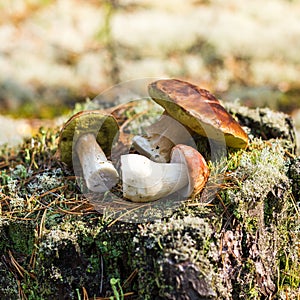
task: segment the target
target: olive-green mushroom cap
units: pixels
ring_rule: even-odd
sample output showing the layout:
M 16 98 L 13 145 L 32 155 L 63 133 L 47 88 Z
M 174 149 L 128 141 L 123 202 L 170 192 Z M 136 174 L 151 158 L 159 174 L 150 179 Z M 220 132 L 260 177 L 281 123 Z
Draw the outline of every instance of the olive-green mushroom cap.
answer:
M 114 117 L 99 110 L 90 110 L 88 111 L 81 111 L 74 115 L 66 122 L 61 130 L 58 145 L 58 155 L 60 158 L 60 160 L 70 166 L 72 166 L 73 155 L 76 154 L 75 148 L 76 142 L 81 135 L 90 133 L 94 134 L 97 142 L 107 157 L 110 155 L 111 150 L 114 139 L 117 137 L 119 129 L 118 125 Z
M 238 123 L 225 109 L 215 97 L 208 91 L 190 83 L 175 79 L 170 79 L 166 80 L 159 80 L 149 84 L 148 89 L 149 94 L 154 101 L 163 106 L 167 113 L 172 117 L 196 133 L 221 142 L 224 138 L 227 146 L 235 148 L 245 148 L 248 144 L 248 136 Z

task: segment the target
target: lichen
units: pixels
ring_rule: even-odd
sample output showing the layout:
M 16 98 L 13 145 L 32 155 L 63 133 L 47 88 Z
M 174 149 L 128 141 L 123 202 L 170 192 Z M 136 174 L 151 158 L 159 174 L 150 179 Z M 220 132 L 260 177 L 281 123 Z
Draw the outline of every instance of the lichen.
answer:
M 281 112 L 277 112 L 273 111 L 268 108 L 262 108 L 250 109 L 247 107 L 239 105 L 232 103 L 226 103 L 226 108 L 238 119 L 240 124 L 246 127 L 247 132 L 250 137 L 260 138 L 264 140 L 273 139 L 278 139 L 278 141 L 284 144 L 285 149 L 295 154 L 296 150 L 296 140 L 295 127 L 292 119 L 287 115 Z
M 61 186 L 62 182 L 63 173 L 61 169 L 62 168 L 56 168 L 52 169 L 46 170 L 43 173 L 35 175 L 26 186 L 27 191 L 30 196 L 34 194 L 42 194 L 56 188 L 57 187 Z
M 186 215 L 182 217 L 175 214 L 168 220 L 158 221 L 147 226 L 141 227 L 139 232 L 135 239 L 137 258 L 136 262 L 140 270 L 139 275 L 139 291 L 141 299 L 150 299 L 149 295 L 157 299 L 178 299 L 178 297 L 184 299 L 199 299 L 202 297 L 217 297 L 217 291 L 223 290 L 217 270 L 216 262 L 218 261 L 218 239 L 212 226 L 215 221 L 210 219 Z
M 282 250 L 286 247 L 291 247 L 288 241 L 293 236 L 299 235 L 293 230 L 289 231 L 286 227 L 290 214 L 295 214 L 295 223 L 299 225 L 299 212 L 295 209 L 292 196 L 290 182 L 287 176 L 289 160 L 285 155 L 285 150 L 282 148 L 281 143 L 275 140 L 265 143 L 261 140 L 257 140 L 251 144 L 251 151 L 242 153 L 239 165 L 230 175 L 237 183 L 237 188 L 228 190 L 225 198 L 233 206 L 232 211 L 241 228 L 240 238 L 242 247 L 239 260 L 240 266 L 235 268 L 242 274 L 234 285 L 235 289 L 243 291 L 239 297 L 246 298 L 251 294 L 256 299 L 262 296 L 272 296 L 276 291 L 276 283 L 282 275 L 280 272 L 278 277 L 278 266 L 282 260 Z M 247 260 L 249 264 L 245 264 L 242 268 L 242 258 Z M 293 263 L 300 262 L 299 254 Z M 248 276 L 250 280 L 245 280 Z

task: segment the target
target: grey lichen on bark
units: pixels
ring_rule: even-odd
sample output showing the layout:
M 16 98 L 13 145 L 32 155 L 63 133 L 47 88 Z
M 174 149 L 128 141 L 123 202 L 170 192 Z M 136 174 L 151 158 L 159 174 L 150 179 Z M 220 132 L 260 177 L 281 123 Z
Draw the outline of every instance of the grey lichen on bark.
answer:
M 294 127 L 292 118 L 288 115 L 281 112 L 275 112 L 268 108 L 259 108 L 253 109 L 247 107 L 232 103 L 226 103 L 226 107 L 230 113 L 234 115 L 239 121 L 241 125 L 245 126 L 248 130 L 248 134 L 252 137 L 257 137 L 263 139 L 261 140 L 277 139 L 283 143 L 287 143 L 283 146 L 294 154 L 297 148 L 296 143 L 295 125 Z

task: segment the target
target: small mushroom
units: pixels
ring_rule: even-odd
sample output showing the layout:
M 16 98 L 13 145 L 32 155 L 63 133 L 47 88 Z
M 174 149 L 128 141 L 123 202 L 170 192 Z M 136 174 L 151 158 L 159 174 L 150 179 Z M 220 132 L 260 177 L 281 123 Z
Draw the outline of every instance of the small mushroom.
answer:
M 134 202 L 147 202 L 154 201 L 172 194 L 179 190 L 182 196 L 187 197 L 200 192 L 204 186 L 208 178 L 209 174 L 208 168 L 204 159 L 200 153 L 190 146 L 180 144 L 174 147 L 172 150 L 170 163 L 158 163 L 151 160 L 144 156 L 136 154 L 127 154 L 121 156 L 121 170 L 123 185 L 123 196 L 128 199 Z
M 61 161 L 76 168 L 76 162 L 79 161 L 86 184 L 88 189 L 94 192 L 106 192 L 116 185 L 119 179 L 119 174 L 111 162 L 107 160 L 106 155 L 109 155 L 114 138 L 118 135 L 118 126 L 116 121 L 113 116 L 104 113 L 98 110 L 93 110 L 91 111 L 83 111 L 76 114 L 69 119 L 63 127 L 60 134 L 58 146 L 58 151 Z
M 229 114 L 215 97 L 208 91 L 190 83 L 175 79 L 159 80 L 152 83 L 148 87 L 149 94 L 154 101 L 164 107 L 165 111 L 163 117 L 155 124 L 146 130 L 147 136 L 145 137 L 135 136 L 133 146 L 140 152 L 149 157 L 153 157 L 153 160 L 160 161 L 167 160 L 172 147 L 170 147 L 164 142 L 164 137 L 161 137 L 159 144 L 157 141 L 157 136 L 163 136 L 165 128 L 173 127 L 167 125 L 166 121 L 172 118 L 185 126 L 189 130 L 198 134 L 220 142 L 225 139 L 226 145 L 233 148 L 246 148 L 248 144 L 248 137 L 237 121 Z M 188 134 L 182 135 L 175 127 L 173 136 L 169 136 L 176 142 L 185 143 L 184 139 L 188 137 Z M 160 148 L 160 153 L 156 153 L 157 160 L 153 154 L 155 148 Z M 169 117 L 166 120 L 164 115 Z

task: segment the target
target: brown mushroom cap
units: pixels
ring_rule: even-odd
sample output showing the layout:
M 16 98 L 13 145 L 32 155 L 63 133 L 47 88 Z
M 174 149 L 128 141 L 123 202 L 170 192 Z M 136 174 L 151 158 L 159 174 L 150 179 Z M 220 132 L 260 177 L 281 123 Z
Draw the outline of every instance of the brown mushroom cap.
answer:
M 208 91 L 190 83 L 175 79 L 170 79 L 168 80 L 159 80 L 152 83 L 148 87 L 149 94 L 153 100 L 165 108 L 168 114 L 193 131 L 198 134 L 219 141 L 225 140 L 227 145 L 234 148 L 245 148 L 248 143 L 248 137 L 237 121 L 229 114 L 215 97 Z
M 91 133 L 96 137 L 97 142 L 107 157 L 110 154 L 112 145 L 114 139 L 118 133 L 119 128 L 115 118 L 111 115 L 99 110 L 90 110 L 88 111 L 83 111 L 79 112 L 71 117 L 65 124 L 61 130 L 58 145 L 58 153 L 60 160 L 70 166 L 72 166 L 73 148 L 77 140 L 80 136 L 84 134 Z
M 179 144 L 172 148 L 171 155 L 171 163 L 184 163 L 187 169 L 189 180 L 189 184 L 185 192 L 186 196 L 196 195 L 203 189 L 208 179 L 209 175 L 209 170 L 205 160 L 201 154 L 197 150 L 192 147 L 183 144 Z

